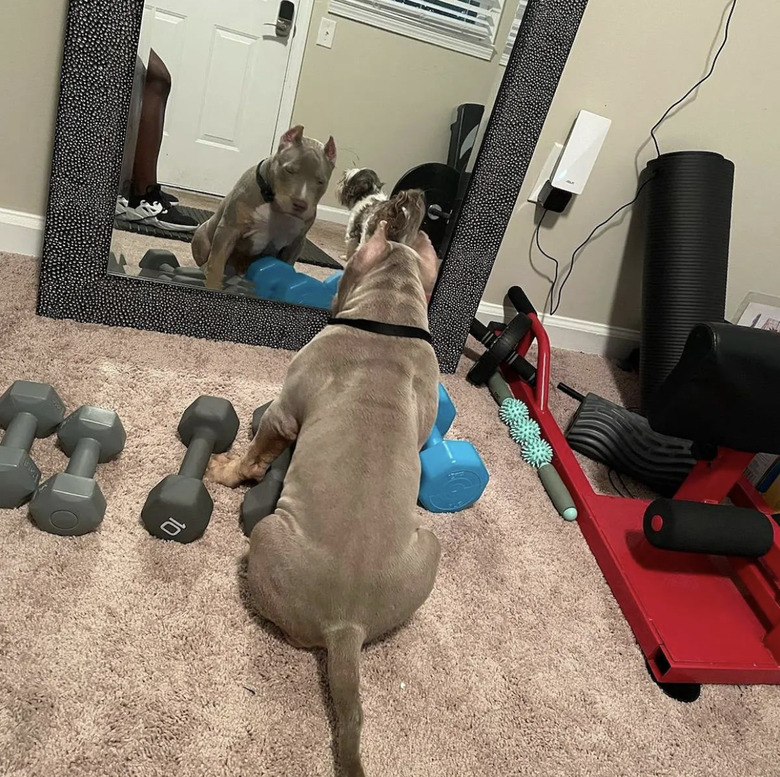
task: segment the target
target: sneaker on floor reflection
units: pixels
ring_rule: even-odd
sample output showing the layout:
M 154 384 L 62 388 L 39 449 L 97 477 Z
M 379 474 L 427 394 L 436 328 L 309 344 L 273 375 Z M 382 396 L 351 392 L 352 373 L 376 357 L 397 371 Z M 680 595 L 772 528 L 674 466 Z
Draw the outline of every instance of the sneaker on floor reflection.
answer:
M 189 232 L 196 230 L 199 225 L 197 221 L 186 215 L 170 202 L 162 191 L 159 185 L 149 187 L 143 195 L 131 198 L 125 216 L 128 221 L 141 222 L 168 230 Z
M 115 216 L 120 217 L 125 217 L 128 207 L 129 203 L 127 198 L 120 194 L 117 198 L 115 206 Z
M 174 194 L 165 190 L 161 190 L 161 193 L 164 199 L 168 201 L 172 205 L 179 205 L 180 201 L 178 197 Z

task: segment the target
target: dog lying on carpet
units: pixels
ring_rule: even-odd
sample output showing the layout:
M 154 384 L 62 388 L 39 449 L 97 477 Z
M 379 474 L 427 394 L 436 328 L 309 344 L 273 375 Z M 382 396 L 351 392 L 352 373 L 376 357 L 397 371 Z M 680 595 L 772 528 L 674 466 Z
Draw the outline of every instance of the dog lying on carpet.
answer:
M 206 288 L 221 289 L 225 267 L 229 262 L 239 272 L 244 272 L 252 261 L 264 256 L 275 256 L 292 265 L 298 260 L 308 232 L 316 218 L 318 204 L 327 189 L 336 162 L 336 147 L 332 137 L 325 143 L 303 136 L 303 127 L 299 125 L 287 131 L 282 137 L 276 153 L 244 173 L 209 220 L 202 224 L 194 234 L 191 246 L 193 258 L 200 267 L 205 265 Z
M 292 359 L 281 393 L 268 408 L 247 451 L 242 457 L 215 456 L 210 463 L 209 478 L 234 488 L 247 479 L 261 479 L 272 461 L 295 440 L 296 446 L 275 512 L 261 520 L 251 533 L 247 582 L 256 611 L 279 627 L 293 646 L 327 648 L 329 684 L 338 722 L 339 760 L 345 777 L 364 776 L 360 755 L 361 709 L 359 690 L 360 648 L 402 624 L 425 602 L 433 587 L 441 552 L 436 535 L 419 525 L 416 507 L 420 476 L 419 452 L 432 428 L 437 411 L 439 368 L 429 337 L 426 297 L 435 283 L 437 257 L 426 235 L 419 231 L 411 246 L 388 240 L 388 225 L 383 221 L 346 264 L 334 304 L 332 321 Z M 325 449 L 339 466 L 329 467 L 321 454 Z
M 369 239 L 380 222 L 387 222 L 389 239 L 407 244 L 416 238 L 421 223 L 425 215 L 425 196 L 421 190 L 407 190 L 390 197 L 383 191 L 383 184 L 375 171 L 369 168 L 355 168 L 345 172 L 337 187 L 336 195 L 339 202 L 350 211 L 345 237 L 347 261 L 358 248 Z

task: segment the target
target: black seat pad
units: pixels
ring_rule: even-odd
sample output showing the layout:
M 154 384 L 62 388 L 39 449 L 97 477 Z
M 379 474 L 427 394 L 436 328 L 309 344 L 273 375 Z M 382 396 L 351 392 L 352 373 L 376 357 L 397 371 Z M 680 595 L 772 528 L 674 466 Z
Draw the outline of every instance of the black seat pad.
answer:
M 751 452 L 780 453 L 780 333 L 719 322 L 699 324 L 692 329 L 678 363 L 648 405 L 648 421 L 655 431 L 689 440 Z

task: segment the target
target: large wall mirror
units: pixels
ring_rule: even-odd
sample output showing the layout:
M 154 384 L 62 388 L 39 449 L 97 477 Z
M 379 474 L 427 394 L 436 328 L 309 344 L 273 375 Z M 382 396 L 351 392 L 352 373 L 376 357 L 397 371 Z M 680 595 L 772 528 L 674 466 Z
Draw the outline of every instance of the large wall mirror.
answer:
M 363 213 L 385 201 L 408 212 L 408 191 L 422 198 L 421 222 L 442 262 L 430 306 L 430 326 L 442 371 L 454 370 L 587 0 L 229 0 L 219 3 L 202 0 L 70 0 L 39 303 L 41 314 L 294 349 L 303 345 L 324 325 L 338 280 Z M 80 219 L 76 229 L 64 229 L 65 212 Z

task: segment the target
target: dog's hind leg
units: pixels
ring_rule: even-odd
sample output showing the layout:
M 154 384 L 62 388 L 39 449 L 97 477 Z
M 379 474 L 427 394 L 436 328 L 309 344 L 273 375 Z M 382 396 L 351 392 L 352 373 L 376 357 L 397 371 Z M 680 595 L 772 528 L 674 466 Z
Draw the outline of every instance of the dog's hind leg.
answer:
M 226 264 L 232 253 L 238 239 L 238 231 L 221 223 L 214 232 L 206 267 L 206 287 L 210 289 L 221 289 Z
M 247 480 L 261 480 L 270 465 L 297 437 L 299 428 L 297 420 L 286 407 L 282 397 L 278 397 L 268 408 L 263 415 L 257 432 L 246 452 L 241 457 L 230 457 L 226 453 L 212 457 L 207 474 L 209 479 L 232 488 Z
M 209 231 L 209 222 L 203 222 L 197 229 L 193 236 L 191 243 L 191 252 L 195 263 L 199 266 L 203 266 L 208 260 L 211 245 L 211 241 Z

